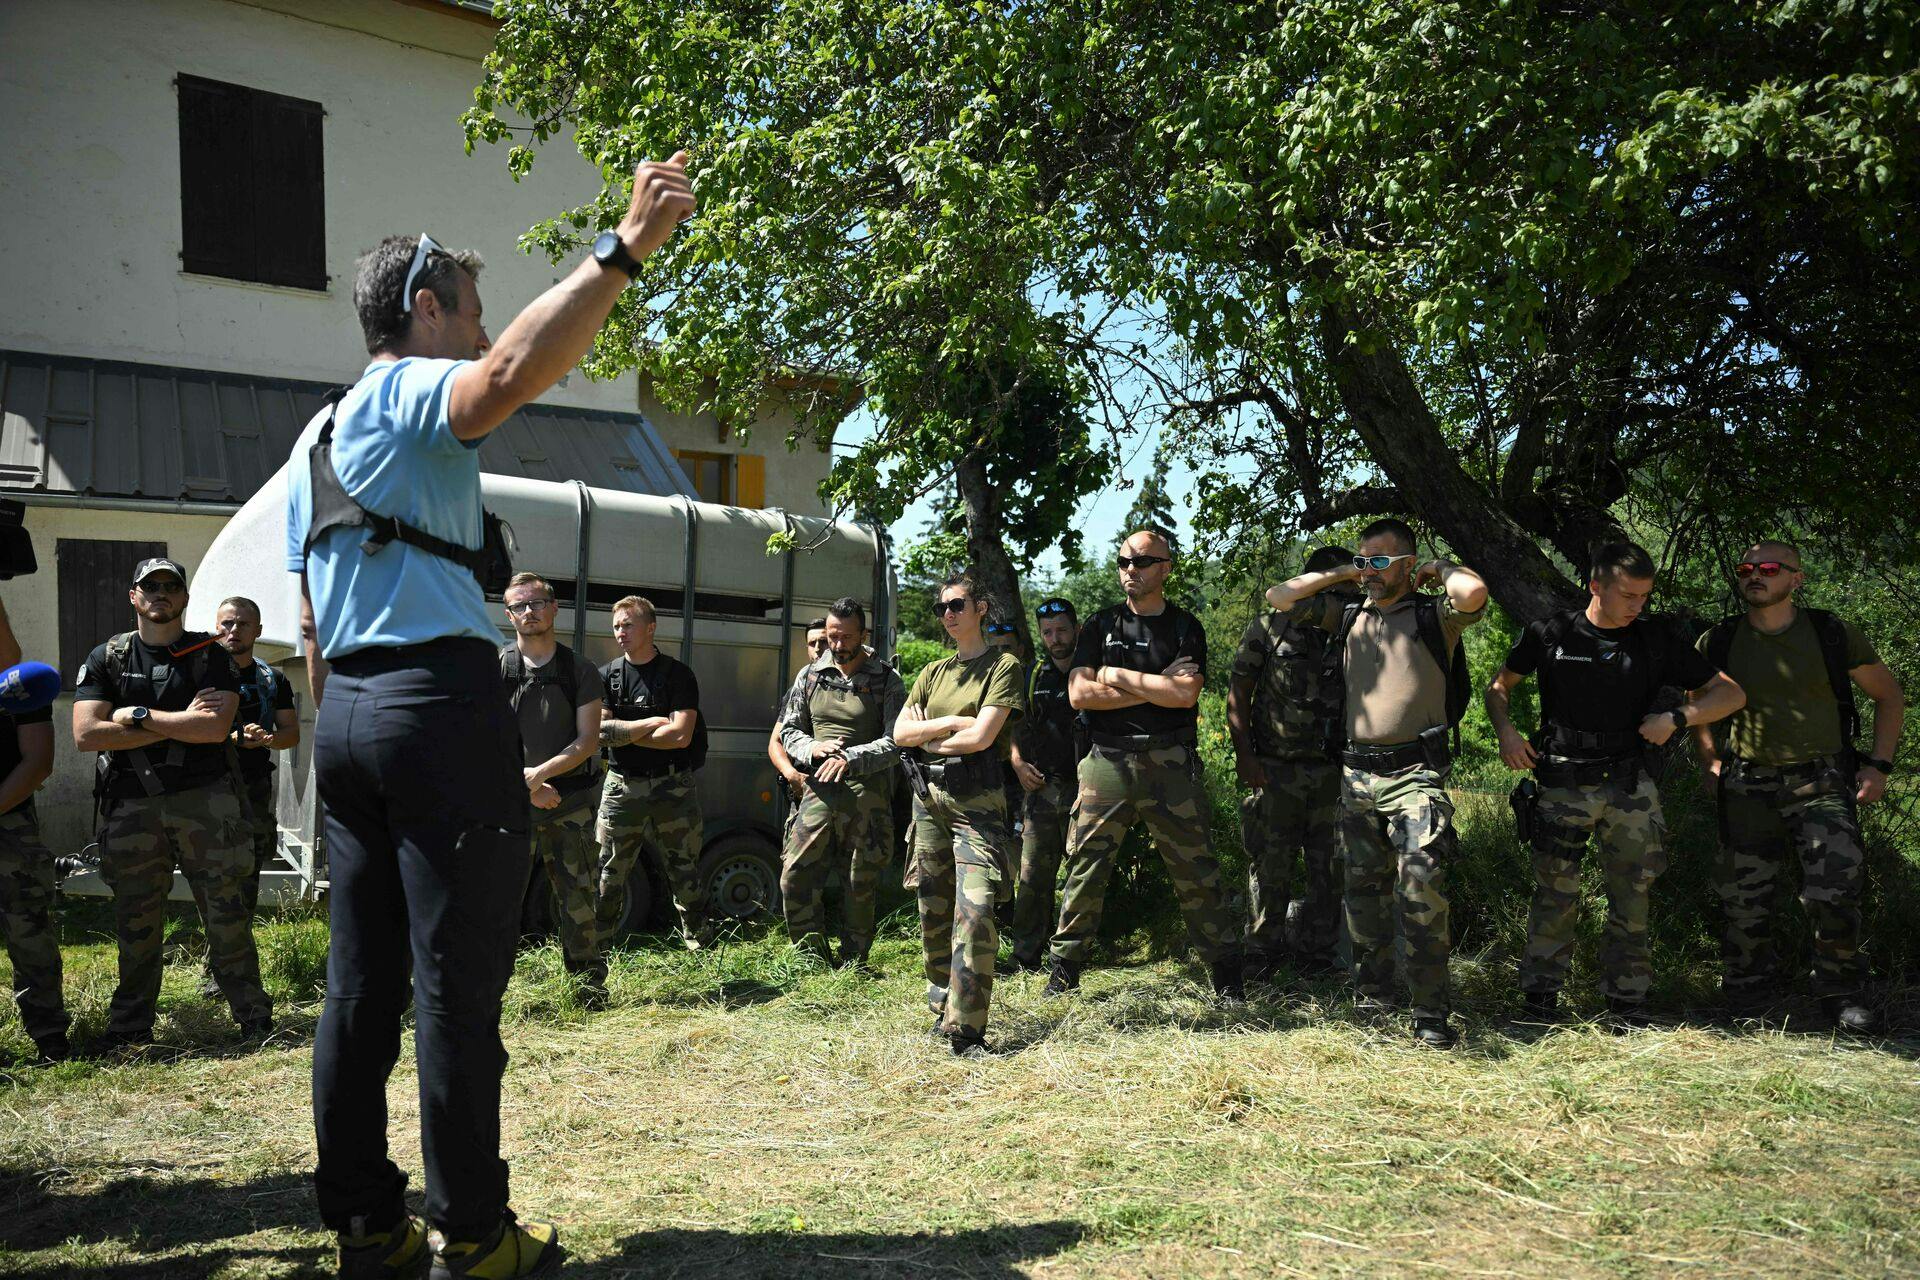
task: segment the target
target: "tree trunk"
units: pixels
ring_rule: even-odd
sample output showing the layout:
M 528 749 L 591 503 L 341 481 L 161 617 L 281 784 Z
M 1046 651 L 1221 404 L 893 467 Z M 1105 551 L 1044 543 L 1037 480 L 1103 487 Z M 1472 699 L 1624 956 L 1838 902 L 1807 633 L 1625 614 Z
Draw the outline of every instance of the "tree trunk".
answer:
M 1320 312 L 1321 341 L 1345 411 L 1373 459 L 1414 510 L 1438 532 L 1464 564 L 1481 574 L 1502 606 L 1523 623 L 1579 604 L 1580 592 L 1487 492 L 1461 467 L 1398 353 L 1378 335 L 1363 335 L 1370 349 L 1347 340 L 1360 332 L 1351 315 L 1329 303 Z
M 1025 654 L 1035 653 L 1020 592 L 1018 576 L 1004 547 L 1000 495 L 989 482 L 982 452 L 977 448 L 964 455 L 956 466 L 956 485 L 965 513 L 967 546 L 972 569 L 981 577 L 982 586 L 992 600 L 991 620 L 1010 622 L 1015 628 Z

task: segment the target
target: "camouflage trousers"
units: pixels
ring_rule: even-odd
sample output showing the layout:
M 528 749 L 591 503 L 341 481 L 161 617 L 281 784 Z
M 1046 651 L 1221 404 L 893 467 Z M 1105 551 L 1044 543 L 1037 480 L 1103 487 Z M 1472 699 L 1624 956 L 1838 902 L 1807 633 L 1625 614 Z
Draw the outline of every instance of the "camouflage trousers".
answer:
M 994 787 L 960 800 L 937 785 L 930 785 L 928 797 L 915 796 L 910 857 L 921 925 L 925 974 L 929 982 L 948 991 L 943 1030 L 985 1032 L 999 944 L 995 909 L 1011 858 L 1013 835 L 1004 791 Z
M 1637 1003 L 1645 1001 L 1653 977 L 1647 931 L 1650 885 L 1668 866 L 1664 842 L 1665 827 L 1657 783 L 1644 769 L 1637 769 L 1618 779 L 1578 785 L 1542 785 L 1538 791 L 1532 857 L 1535 880 L 1525 951 L 1520 970 L 1520 989 L 1530 993 L 1559 992 L 1567 979 L 1575 947 L 1581 891 L 1581 864 L 1591 836 L 1597 838 L 1599 860 L 1609 905 L 1599 966 L 1603 995 L 1614 1001 Z
M 893 794 L 888 782 L 869 779 L 858 784 L 809 782 L 788 832 L 782 859 L 781 887 L 783 911 L 790 938 L 795 945 L 828 957 L 828 928 L 824 899 L 829 877 L 839 877 L 843 883 L 841 955 L 848 960 L 865 958 L 875 933 L 875 899 L 881 876 L 893 853 Z
M 63 1000 L 61 955 L 53 912 L 56 896 L 53 856 L 41 841 L 33 805 L 29 801 L 0 817 L 0 925 L 4 925 L 5 943 L 13 973 L 12 986 L 25 1032 L 35 1041 L 64 1033 L 70 1022 Z
M 555 907 L 555 923 L 566 970 L 603 986 L 608 972 L 601 948 L 598 915 L 600 871 L 599 850 L 588 829 L 597 823 L 596 806 L 582 798 L 569 807 L 565 796 L 558 816 L 546 817 L 546 811 L 531 810 L 529 816 L 531 844 L 535 867 L 545 875 Z
M 1267 784 L 1250 792 L 1241 800 L 1241 830 L 1249 866 L 1250 921 L 1246 939 L 1247 950 L 1271 956 L 1292 953 L 1305 956 L 1331 955 L 1336 945 L 1342 894 L 1338 883 L 1340 768 L 1324 758 L 1287 760 L 1260 757 Z M 1295 850 L 1301 853 L 1304 872 L 1301 897 L 1292 897 Z
M 205 928 L 213 977 L 239 1023 L 270 1017 L 271 1003 L 263 987 L 247 903 L 247 883 L 254 873 L 253 848 L 238 796 L 230 781 L 224 779 L 203 787 L 155 797 L 111 799 L 104 802 L 100 835 L 101 875 L 113 893 L 120 978 L 110 1006 L 109 1033 L 137 1038 L 151 1034 L 162 980 L 162 951 L 166 906 L 176 862 L 188 883 Z
M 1345 855 L 1345 915 L 1352 948 L 1354 984 L 1362 996 L 1391 1000 L 1394 986 L 1395 943 L 1415 1017 L 1445 1018 L 1450 1011 L 1448 968 L 1451 944 L 1447 875 L 1458 842 L 1442 775 L 1421 765 L 1382 775 L 1344 765 L 1341 788 L 1341 831 Z
M 1105 891 L 1121 841 L 1134 821 L 1144 821 L 1168 870 L 1193 944 L 1203 960 L 1214 964 L 1237 954 L 1238 940 L 1218 862 L 1211 850 L 1207 803 L 1197 755 L 1191 748 L 1177 745 L 1141 751 L 1117 751 L 1096 746 L 1080 762 L 1066 855 L 1067 869 L 1052 957 L 1072 965 L 1083 965 L 1100 926 Z
M 1058 874 L 1065 853 L 1075 789 L 1068 781 L 1049 776 L 1041 788 L 1023 795 L 1025 822 L 1020 834 L 1020 860 L 1012 925 L 1014 958 L 1027 965 L 1038 965 L 1051 939 Z
M 596 823 L 596 837 L 599 847 L 596 935 L 602 948 L 619 925 L 624 909 L 626 884 L 644 845 L 650 844 L 660 852 L 683 939 L 696 946 L 708 940 L 707 901 L 698 874 L 703 842 L 703 819 L 693 773 L 685 770 L 660 776 L 629 778 L 613 770 L 605 777 Z
M 246 908 L 250 919 L 257 913 L 262 873 L 274 861 L 277 851 L 278 832 L 275 778 L 271 772 L 263 779 L 246 781 L 247 812 L 250 817 L 250 841 L 253 863 L 253 874 L 246 880 L 245 891 Z
M 1729 995 L 1751 995 L 1767 989 L 1779 976 L 1773 929 L 1780 873 L 1789 855 L 1798 857 L 1802 871 L 1801 899 L 1812 936 L 1812 984 L 1815 995 L 1851 995 L 1866 985 L 1867 963 L 1860 949 L 1865 860 L 1848 779 L 1833 761 L 1790 766 L 1736 765 L 1724 772 L 1720 785 L 1722 850 L 1714 881 L 1726 921 L 1723 937 L 1724 985 Z

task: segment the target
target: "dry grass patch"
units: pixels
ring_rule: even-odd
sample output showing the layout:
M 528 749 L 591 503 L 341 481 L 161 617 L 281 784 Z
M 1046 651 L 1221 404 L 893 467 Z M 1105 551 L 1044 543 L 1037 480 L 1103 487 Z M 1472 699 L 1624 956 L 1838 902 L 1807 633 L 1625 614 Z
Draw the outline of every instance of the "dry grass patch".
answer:
M 1001 983 L 992 1032 L 1015 1051 L 987 1062 L 958 1062 L 927 1034 L 915 944 L 895 936 L 878 948 L 879 980 L 824 970 L 762 936 L 698 957 L 644 947 L 616 957 L 613 1010 L 589 1017 L 576 1007 L 552 949 L 525 953 L 508 1000 L 505 1127 L 518 1205 L 562 1220 L 577 1276 L 1202 1276 L 1476 1274 L 1526 1276 L 1920 1274 L 1920 1097 L 1911 1042 L 1862 1047 L 1797 1035 L 1736 1035 L 1692 1027 L 1617 1037 L 1577 1026 L 1528 1042 L 1471 1016 L 1460 1053 L 1418 1051 L 1399 1026 L 1361 1021 L 1330 982 L 1223 1011 L 1175 964 L 1093 971 L 1077 998 L 1047 1001 L 1035 976 Z M 6 1073 L 0 1167 L 0 1271 L 24 1275 L 316 1275 L 329 1261 L 309 1194 L 308 1005 L 293 1007 L 292 1031 L 259 1053 L 110 1067 L 87 1064 Z M 225 1044 L 184 956 L 168 976 L 169 1034 Z M 311 979 L 312 921 L 282 923 L 275 982 L 283 1001 Z M 391 1091 L 396 1160 L 419 1169 L 410 1050 Z M 98 957 L 78 949 L 83 1025 L 105 1009 Z M 0 1055 L 24 1045 L 12 1020 L 0 1025 Z

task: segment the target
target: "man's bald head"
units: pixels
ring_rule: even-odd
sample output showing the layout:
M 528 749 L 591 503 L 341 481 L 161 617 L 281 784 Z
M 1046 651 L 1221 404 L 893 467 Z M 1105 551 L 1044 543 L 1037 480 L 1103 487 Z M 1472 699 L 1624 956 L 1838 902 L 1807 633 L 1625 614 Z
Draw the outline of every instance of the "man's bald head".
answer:
M 1798 548 L 1792 544 L 1784 541 L 1769 539 L 1760 541 L 1751 547 L 1743 559 L 1749 562 L 1778 561 L 1799 568 L 1801 564 L 1801 556 Z
M 1123 554 L 1146 554 L 1167 556 L 1171 559 L 1172 551 L 1170 540 L 1163 532 L 1153 529 L 1144 529 L 1131 534 L 1123 541 Z

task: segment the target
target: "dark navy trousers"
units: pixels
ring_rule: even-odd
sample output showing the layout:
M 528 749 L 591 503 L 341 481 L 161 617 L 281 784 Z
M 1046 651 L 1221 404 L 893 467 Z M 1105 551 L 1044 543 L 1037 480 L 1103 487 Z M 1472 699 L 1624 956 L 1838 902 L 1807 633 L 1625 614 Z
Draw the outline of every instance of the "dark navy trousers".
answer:
M 488 1235 L 508 1211 L 508 1167 L 499 1154 L 500 1085 L 507 1059 L 499 1034 L 500 1002 L 513 965 L 521 901 L 531 861 L 520 737 L 492 645 L 462 638 L 347 654 L 332 666 L 315 726 L 315 760 L 329 871 L 330 937 L 326 996 L 313 1053 L 313 1099 L 318 1150 L 316 1185 L 321 1216 L 335 1231 L 381 1230 L 403 1214 L 406 1175 L 388 1158 L 386 1084 L 399 1055 L 402 1019 L 412 999 L 428 1219 L 451 1239 Z

